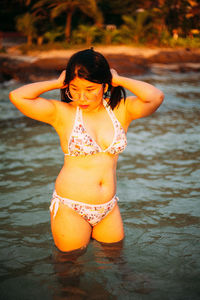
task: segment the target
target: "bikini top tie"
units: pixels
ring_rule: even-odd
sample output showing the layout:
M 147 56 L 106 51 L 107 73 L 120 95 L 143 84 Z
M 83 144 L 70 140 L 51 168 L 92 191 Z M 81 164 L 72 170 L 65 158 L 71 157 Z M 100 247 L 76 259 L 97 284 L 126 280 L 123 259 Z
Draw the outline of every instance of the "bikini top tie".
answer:
M 114 137 L 112 142 L 110 146 L 104 150 L 100 147 L 92 137 L 88 134 L 84 125 L 82 115 L 82 111 L 78 105 L 77 107 L 74 125 L 69 139 L 68 146 L 68 153 L 65 153 L 66 156 L 78 156 L 82 155 L 84 156 L 91 155 L 102 152 L 104 153 L 115 154 L 121 153 L 125 149 L 127 144 L 127 140 L 125 131 L 112 110 L 105 100 L 103 100 L 103 104 L 111 119 L 114 127 Z

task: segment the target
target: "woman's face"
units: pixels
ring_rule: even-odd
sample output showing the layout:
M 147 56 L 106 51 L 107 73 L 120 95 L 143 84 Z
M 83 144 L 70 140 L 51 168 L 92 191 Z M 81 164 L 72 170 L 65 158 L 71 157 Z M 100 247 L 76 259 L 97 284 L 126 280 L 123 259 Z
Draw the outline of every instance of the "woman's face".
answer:
M 99 107 L 102 103 L 103 99 L 104 88 L 103 84 L 95 83 L 84 79 L 82 78 L 76 77 L 71 81 L 70 82 L 68 88 L 68 92 L 69 98 L 71 98 L 73 102 L 72 103 L 73 105 L 77 105 L 78 106 L 82 109 L 89 111 Z

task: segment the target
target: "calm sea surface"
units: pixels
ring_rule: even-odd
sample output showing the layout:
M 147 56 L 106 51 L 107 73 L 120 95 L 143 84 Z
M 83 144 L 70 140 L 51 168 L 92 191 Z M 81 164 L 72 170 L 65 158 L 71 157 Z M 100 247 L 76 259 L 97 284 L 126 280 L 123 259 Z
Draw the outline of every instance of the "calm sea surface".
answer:
M 9 101 L 8 92 L 19 85 L 13 81 L 0 86 L 0 152 L 1 188 L 0 203 L 0 300 L 37 299 L 47 300 L 78 299 L 149 299 L 167 299 L 180 300 L 189 299 L 193 300 L 200 299 L 200 84 L 200 73 L 179 74 L 158 70 L 154 73 L 139 78 L 155 85 L 165 92 L 165 101 L 156 113 L 149 117 L 133 122 L 128 133 L 128 146 L 119 159 L 118 170 L 118 186 L 117 193 L 120 199 L 119 204 L 124 222 L 126 236 L 123 245 L 110 247 L 91 241 L 86 252 L 79 256 L 62 254 L 54 246 L 50 228 L 49 205 L 56 177 L 63 163 L 63 156 L 56 133 L 50 126 L 25 118 Z M 59 98 L 59 94 L 54 92 L 49 93 L 48 97 Z

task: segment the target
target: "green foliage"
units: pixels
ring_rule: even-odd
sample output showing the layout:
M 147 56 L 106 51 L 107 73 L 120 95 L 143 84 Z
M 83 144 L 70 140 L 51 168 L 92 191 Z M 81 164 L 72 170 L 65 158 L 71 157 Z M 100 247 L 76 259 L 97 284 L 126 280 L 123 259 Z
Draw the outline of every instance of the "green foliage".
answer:
M 151 19 L 151 15 L 152 14 L 147 11 L 141 11 L 143 12 L 138 12 L 134 17 L 126 15 L 122 16 L 124 23 L 121 27 L 121 33 L 126 39 L 131 41 L 132 42 L 143 42 L 147 35 L 153 31 L 153 23 Z
M 36 35 L 36 29 L 35 25 L 36 21 L 36 17 L 34 15 L 27 12 L 27 13 L 18 17 L 17 16 L 16 22 L 16 26 L 17 30 L 27 36 L 27 41 L 30 46 L 32 44 L 32 40 Z
M 123 34 L 122 33 L 119 28 L 118 30 L 116 27 L 116 29 L 112 29 L 112 30 L 107 29 L 103 30 L 102 42 L 107 45 L 116 44 L 121 44 L 125 43 Z
M 97 19 L 99 23 L 101 19 L 101 15 L 98 9 L 95 0 L 83 0 L 85 1 L 79 0 L 54 0 L 52 3 L 52 0 L 39 0 L 34 6 L 35 9 L 41 8 L 46 6 L 46 7 L 50 9 L 50 14 L 53 19 L 63 14 L 66 16 L 66 20 L 65 31 L 66 40 L 68 41 L 70 40 L 71 32 L 71 28 L 72 18 L 74 14 L 77 9 L 81 11 L 84 14 L 94 19 L 94 20 Z
M 173 47 L 181 47 L 188 48 L 186 47 L 193 48 L 198 48 L 199 50 L 200 46 L 200 38 L 196 37 L 197 38 L 189 38 L 191 37 L 183 38 L 181 37 L 176 40 L 174 40 L 174 39 L 170 37 L 170 39 L 168 41 L 168 46 Z
M 171 38 L 171 36 L 169 32 L 165 29 L 166 30 L 162 30 L 162 31 L 156 40 L 158 46 L 169 46 L 169 41 Z
M 2 6 L 3 11 L 13 16 L 16 9 L 16 3 L 18 3 L 19 8 L 16 20 L 16 29 L 26 35 L 29 47 L 34 47 L 35 42 L 42 49 L 43 46 L 47 48 L 47 44 L 57 47 L 63 46 L 64 47 L 74 46 L 83 44 L 90 45 L 94 43 L 101 43 L 106 45 L 119 44 L 128 44 L 141 45 L 148 44 L 159 46 L 167 46 L 174 47 L 178 46 L 185 47 L 199 47 L 199 35 L 192 36 L 191 29 L 200 30 L 199 18 L 200 12 L 200 6 L 198 0 L 188 0 L 180 1 L 168 0 L 164 1 L 142 0 L 76 0 L 12 0 L 15 6 Z M 177 40 L 172 37 L 174 29 L 178 30 L 179 35 Z
M 30 46 L 26 45 L 28 44 L 23 44 L 19 46 L 19 50 L 24 54 L 25 54 L 32 51 L 42 51 L 57 50 L 70 49 L 71 45 L 72 44 L 68 44 L 64 41 L 61 42 L 45 43 L 41 45 L 33 44 Z
M 101 36 L 102 33 L 100 29 L 96 26 L 83 25 L 79 25 L 78 29 L 73 31 L 72 38 L 72 42 L 76 44 L 85 44 L 88 46 L 89 46 L 96 41 L 97 38 Z
M 64 36 L 64 28 L 61 26 L 60 26 L 50 31 L 45 32 L 44 36 L 43 34 L 45 40 L 50 43 L 52 44 L 53 43 L 59 40 L 63 40 Z

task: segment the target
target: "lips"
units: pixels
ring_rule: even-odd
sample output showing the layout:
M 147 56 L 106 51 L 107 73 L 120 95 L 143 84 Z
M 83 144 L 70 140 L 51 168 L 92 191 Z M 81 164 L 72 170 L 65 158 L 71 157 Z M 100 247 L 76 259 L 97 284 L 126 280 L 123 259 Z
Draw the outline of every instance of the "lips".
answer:
M 79 105 L 81 109 L 87 109 L 89 106 L 90 105 Z

